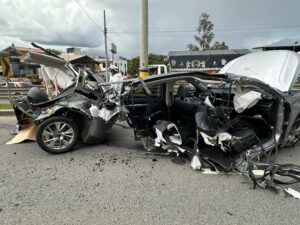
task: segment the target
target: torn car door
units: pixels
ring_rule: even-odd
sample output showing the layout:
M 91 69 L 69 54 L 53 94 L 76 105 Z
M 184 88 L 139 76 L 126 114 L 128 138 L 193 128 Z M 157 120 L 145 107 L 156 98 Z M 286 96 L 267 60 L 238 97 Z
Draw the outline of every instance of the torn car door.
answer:
M 161 84 L 147 85 L 150 90 L 150 95 L 146 93 L 145 89 L 141 85 L 131 92 L 128 98 L 125 102 L 125 104 L 129 112 L 128 115 L 130 122 L 135 129 L 140 131 L 147 132 L 146 130 L 154 125 L 156 120 L 164 118 L 165 114 L 165 109 L 166 109 L 165 105 L 164 90 L 164 83 L 159 83 Z

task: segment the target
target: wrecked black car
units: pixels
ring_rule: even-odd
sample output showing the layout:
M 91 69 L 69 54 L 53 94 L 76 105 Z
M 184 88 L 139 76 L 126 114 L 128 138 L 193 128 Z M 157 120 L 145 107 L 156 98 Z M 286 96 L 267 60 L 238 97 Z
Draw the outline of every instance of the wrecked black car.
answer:
M 36 140 L 39 146 L 44 150 L 51 153 L 62 153 L 71 150 L 80 138 L 84 143 L 89 143 L 93 144 L 100 143 L 105 139 L 108 131 L 120 116 L 121 107 L 120 102 L 121 93 L 116 93 L 116 89 L 111 85 L 100 86 L 104 81 L 92 73 L 83 69 L 76 67 L 62 59 L 43 54 L 33 53 L 29 53 L 24 60 L 27 63 L 37 63 L 42 65 L 41 70 L 46 89 L 46 93 L 37 87 L 31 88 L 26 97 L 17 98 L 11 99 L 18 122 L 19 130 L 19 134 L 15 137 L 17 142 L 24 139 Z
M 255 185 L 268 186 L 276 183 L 275 175 L 287 176 L 293 180 L 287 183 L 299 182 L 300 178 L 300 168 L 295 165 L 279 165 L 273 163 L 279 148 L 296 145 L 300 139 L 300 92 L 294 89 L 300 69 L 300 56 L 294 52 L 286 51 L 268 51 L 270 52 L 254 53 L 243 56 L 227 64 L 218 75 L 210 75 L 199 72 L 187 72 L 153 76 L 144 79 L 135 79 L 111 83 L 102 81 L 91 73 L 77 68 L 63 60 L 31 52 L 26 60 L 44 65 L 43 69 L 46 78 L 53 77 L 57 78 L 54 90 L 47 88 L 47 95 L 37 88 L 32 88 L 29 92 L 27 97 L 12 100 L 18 121 L 20 131 L 30 125 L 37 126 L 36 135 L 36 141 L 43 150 L 53 153 L 61 153 L 71 150 L 79 139 L 86 143 L 101 143 L 109 130 L 117 120 L 126 121 L 134 129 L 136 139 L 141 139 L 146 150 L 162 149 L 171 154 L 179 155 L 184 154 L 190 156 L 192 169 L 199 170 L 209 168 L 214 171 L 236 172 L 250 176 Z

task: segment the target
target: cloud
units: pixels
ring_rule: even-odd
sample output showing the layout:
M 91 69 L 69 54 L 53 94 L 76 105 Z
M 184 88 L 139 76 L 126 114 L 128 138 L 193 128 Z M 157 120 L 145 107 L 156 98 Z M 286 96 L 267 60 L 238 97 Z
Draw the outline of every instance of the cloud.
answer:
M 134 0 L 123 1 L 119 0 L 38 0 L 0 0 L 0 31 L 1 35 L 0 48 L 5 48 L 11 43 L 27 46 L 33 41 L 46 46 L 52 46 L 63 50 L 68 46 L 80 47 L 85 51 L 95 54 L 103 54 L 104 42 L 102 30 L 103 24 L 103 10 L 106 8 L 108 32 L 108 44 L 115 43 L 118 48 L 118 54 L 127 57 L 135 57 L 139 52 L 140 1 Z M 193 41 L 199 15 L 203 12 L 209 13 L 215 25 L 216 40 L 225 42 L 232 48 L 250 48 L 278 41 L 286 38 L 297 39 L 300 35 L 298 31 L 300 27 L 298 10 L 300 2 L 296 0 L 283 1 L 279 0 L 253 0 L 249 1 L 231 0 L 149 0 L 149 52 L 164 54 L 174 50 L 186 50 L 186 45 Z M 86 15 L 87 13 L 93 21 Z
M 27 1 L 12 1 L 12 4 L 5 4 L 6 1 L 0 1 L 1 6 L 0 13 L 2 17 L 0 28 L 3 36 L 15 38 L 17 37 L 24 41 L 32 42 L 38 42 L 43 44 L 69 46 L 94 47 L 100 45 L 90 42 L 100 30 L 93 24 L 92 24 L 86 16 L 82 14 L 82 12 L 75 1 L 62 1 L 58 0 L 46 1 L 47 0 L 35 1 L 31 0 Z M 96 16 L 95 13 L 87 8 L 88 12 L 93 16 Z M 84 6 L 84 3 L 80 3 Z

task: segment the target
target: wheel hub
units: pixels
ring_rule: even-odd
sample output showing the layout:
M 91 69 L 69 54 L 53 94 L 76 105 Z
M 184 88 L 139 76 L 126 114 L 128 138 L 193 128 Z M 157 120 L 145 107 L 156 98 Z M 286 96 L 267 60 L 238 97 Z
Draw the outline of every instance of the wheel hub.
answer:
M 74 138 L 75 134 L 73 128 L 68 123 L 64 122 L 53 122 L 46 126 L 42 134 L 42 139 L 45 145 L 50 148 L 57 150 L 60 150 L 65 148 L 69 146 L 72 142 Z

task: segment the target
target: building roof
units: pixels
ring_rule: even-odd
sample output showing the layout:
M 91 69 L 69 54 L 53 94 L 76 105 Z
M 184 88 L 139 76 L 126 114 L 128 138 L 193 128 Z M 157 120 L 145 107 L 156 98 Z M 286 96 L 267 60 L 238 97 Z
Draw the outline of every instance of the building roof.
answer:
M 22 52 L 33 52 L 40 53 L 44 53 L 44 51 L 38 48 L 33 48 L 19 47 L 15 47 L 16 50 Z
M 8 52 L 12 50 L 14 50 L 19 53 L 22 54 L 24 54 L 30 52 L 40 53 L 44 53 L 44 51 L 38 48 L 34 48 L 20 47 L 16 47 L 10 46 L 6 48 L 2 51 Z
M 63 53 L 59 55 L 60 57 L 67 61 L 71 61 L 82 57 L 85 55 L 81 55 L 70 53 Z
M 300 45 L 265 45 L 267 46 L 255 47 L 253 48 L 254 52 L 256 50 L 261 50 L 259 49 L 264 50 L 287 50 L 299 52 L 300 50 Z
M 188 56 L 211 55 L 242 55 L 250 53 L 250 50 L 246 49 L 231 49 L 227 50 L 213 50 L 195 51 L 170 51 L 168 55 L 171 56 Z
M 183 51 L 169 52 L 169 59 L 172 70 L 193 70 L 214 69 L 221 68 L 229 62 L 243 55 L 250 53 L 249 49 L 233 49 L 229 50 L 218 50 L 196 51 Z
M 96 62 L 96 60 L 91 57 L 87 55 L 80 55 L 69 53 L 64 53 L 59 56 L 61 57 L 65 60 L 73 63 L 83 63 L 92 62 Z

